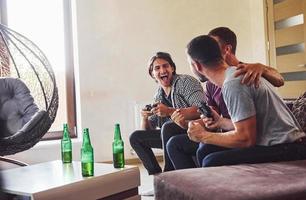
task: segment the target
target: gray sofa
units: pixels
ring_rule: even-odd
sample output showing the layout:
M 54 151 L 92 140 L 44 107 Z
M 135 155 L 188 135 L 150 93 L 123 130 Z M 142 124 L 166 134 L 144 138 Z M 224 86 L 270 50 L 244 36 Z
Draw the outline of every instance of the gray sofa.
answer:
M 228 166 L 204 168 L 189 169 L 166 172 L 154 177 L 154 187 L 156 200 L 170 200 L 174 199 L 185 200 L 306 200 L 306 160 L 299 160 L 301 161 L 282 162 L 255 164 L 247 164 Z M 305 133 L 306 131 L 306 92 L 295 101 L 289 102 L 289 106 L 299 122 Z
M 252 164 L 239 165 L 216 167 L 190 169 L 167 172 L 154 177 L 155 196 L 157 200 L 242 200 L 306 200 L 306 160 L 301 161 L 297 161 L 276 163 Z

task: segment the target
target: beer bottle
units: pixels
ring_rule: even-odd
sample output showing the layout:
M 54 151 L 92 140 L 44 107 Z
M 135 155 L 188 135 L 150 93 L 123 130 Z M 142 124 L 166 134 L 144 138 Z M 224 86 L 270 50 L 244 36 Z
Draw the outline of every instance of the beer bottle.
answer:
M 82 176 L 86 177 L 89 176 L 93 176 L 94 174 L 94 156 L 93 149 L 91 145 L 89 133 L 89 129 L 87 128 L 86 127 L 83 131 L 83 142 L 81 150 L 81 158 L 82 172 Z
M 71 163 L 72 161 L 72 144 L 71 139 L 70 137 L 67 123 L 66 122 L 63 126 L 63 136 L 61 140 L 61 148 L 62 162 L 65 163 Z
M 115 127 L 114 140 L 112 144 L 113 154 L 113 164 L 115 168 L 123 168 L 125 166 L 124 153 L 124 143 L 121 137 L 120 126 L 119 124 L 115 124 Z

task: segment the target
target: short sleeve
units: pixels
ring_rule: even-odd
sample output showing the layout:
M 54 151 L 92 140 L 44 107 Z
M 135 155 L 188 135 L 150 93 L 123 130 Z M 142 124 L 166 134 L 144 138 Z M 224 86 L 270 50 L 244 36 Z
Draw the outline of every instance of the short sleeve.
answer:
M 207 104 L 210 106 L 217 107 L 216 103 L 215 102 L 213 99 L 213 93 L 212 95 L 213 88 L 212 84 L 209 82 L 207 82 L 206 85 L 206 90 L 205 92 Z
M 237 79 L 235 80 L 229 81 L 224 84 L 222 88 L 223 97 L 230 116 L 232 121 L 233 122 L 237 122 L 251 117 L 255 115 L 256 115 L 256 110 L 253 98 L 252 99 L 251 89 L 250 87 L 240 83 L 241 82 Z

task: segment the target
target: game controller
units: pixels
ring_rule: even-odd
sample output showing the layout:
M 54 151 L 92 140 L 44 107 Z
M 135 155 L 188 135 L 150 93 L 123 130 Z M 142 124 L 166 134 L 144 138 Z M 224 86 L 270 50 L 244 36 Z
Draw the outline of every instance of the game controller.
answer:
M 211 108 L 205 103 L 207 102 L 201 102 L 201 105 L 198 109 L 202 115 L 203 114 L 205 117 L 212 118 L 212 113 Z
M 155 107 L 157 107 L 157 104 L 148 104 L 147 106 L 146 104 L 144 110 L 146 111 L 150 111 Z

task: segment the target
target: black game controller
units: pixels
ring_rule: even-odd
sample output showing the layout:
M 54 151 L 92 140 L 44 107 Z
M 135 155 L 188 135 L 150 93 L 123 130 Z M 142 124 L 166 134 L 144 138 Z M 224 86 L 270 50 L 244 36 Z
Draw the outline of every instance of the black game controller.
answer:
M 212 118 L 212 113 L 211 108 L 205 103 L 207 102 L 201 102 L 201 105 L 198 109 L 202 115 L 203 114 L 205 117 L 209 118 Z
M 150 111 L 155 107 L 157 107 L 157 104 L 148 104 L 147 106 L 146 104 L 144 110 L 146 111 Z

